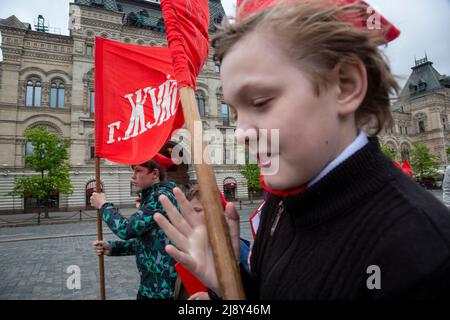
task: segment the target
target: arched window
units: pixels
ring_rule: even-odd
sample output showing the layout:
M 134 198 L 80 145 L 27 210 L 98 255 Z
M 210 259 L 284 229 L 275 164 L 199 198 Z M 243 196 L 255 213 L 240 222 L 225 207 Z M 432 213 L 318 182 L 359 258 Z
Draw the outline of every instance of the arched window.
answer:
M 426 113 L 422 112 L 418 112 L 414 117 L 417 121 L 417 131 L 418 133 L 422 133 L 426 132 L 426 123 L 427 117 Z
M 94 114 L 95 110 L 95 94 L 94 90 L 90 90 L 89 93 L 90 109 L 91 114 Z
M 405 143 L 406 144 L 402 144 L 401 149 L 401 154 L 402 162 L 407 161 L 405 160 L 410 161 L 410 149 L 409 145 Z
M 58 102 L 57 104 L 58 108 L 63 108 L 64 106 L 65 95 L 65 91 L 64 84 L 62 83 L 60 83 L 58 89 Z
M 29 80 L 28 82 L 27 80 L 26 95 L 26 106 L 31 106 L 33 105 L 34 87 L 33 81 Z
M 27 81 L 26 90 L 25 106 L 32 106 L 39 107 L 41 103 L 41 84 L 40 80 L 33 80 L 31 79 Z
M 41 102 L 41 83 L 40 81 L 36 81 L 35 83 L 34 92 L 34 106 L 40 106 Z
M 137 20 L 137 15 L 133 12 L 132 12 L 128 14 L 126 20 L 126 25 L 130 25 L 132 26 L 136 24 Z
M 203 117 L 205 116 L 205 100 L 204 95 L 201 91 L 197 91 L 196 94 L 196 99 L 199 112 L 200 116 Z
M 50 107 L 53 108 L 60 108 L 60 109 L 64 108 L 64 104 L 65 90 L 63 82 L 56 80 L 51 83 L 50 98 Z
M 234 201 L 236 200 L 236 196 L 237 182 L 235 178 L 231 177 L 228 177 L 224 179 L 223 185 L 224 195 L 226 200 L 230 201 Z
M 86 55 L 89 57 L 93 57 L 94 47 L 92 44 L 87 44 L 86 47 Z
M 34 148 L 31 142 L 32 141 L 28 141 L 26 144 L 25 149 L 25 156 L 29 156 L 34 154 Z
M 228 126 L 230 122 L 230 114 L 228 105 L 224 102 L 222 100 L 221 105 L 221 112 L 223 123 L 223 125 Z
M 418 84 L 418 88 L 420 92 L 426 91 L 427 85 L 427 83 L 422 79 L 421 78 Z
M 91 133 L 88 137 L 88 160 L 95 160 L 95 144 L 94 135 L 92 134 Z
M 412 83 L 409 84 L 409 89 L 410 95 L 413 95 L 417 93 L 417 85 L 415 85 Z
M 419 132 L 420 133 L 424 133 L 425 131 L 425 122 L 422 120 L 418 122 Z

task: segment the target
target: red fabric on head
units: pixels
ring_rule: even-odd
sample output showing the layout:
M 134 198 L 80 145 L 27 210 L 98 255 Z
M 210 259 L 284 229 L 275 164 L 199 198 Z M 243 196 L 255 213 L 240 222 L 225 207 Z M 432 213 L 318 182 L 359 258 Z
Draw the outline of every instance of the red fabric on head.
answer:
M 161 9 L 164 17 L 164 21 L 168 43 L 172 57 L 175 76 L 180 88 L 187 86 L 195 89 L 197 75 L 199 74 L 208 56 L 209 46 L 209 4 L 207 0 L 161 0 Z
M 166 170 L 168 170 L 174 163 L 172 159 L 165 156 L 159 153 L 158 153 L 151 159 L 157 162 L 160 165 Z
M 237 10 L 236 19 L 241 20 L 252 14 L 257 12 L 271 7 L 278 4 L 283 3 L 290 3 L 301 2 L 305 0 L 237 0 Z M 400 35 L 400 31 L 391 23 L 388 20 L 378 13 L 374 9 L 367 15 L 378 15 L 380 18 L 380 23 L 383 30 L 386 30 L 385 37 L 388 42 L 389 42 L 395 39 Z M 359 2 L 368 8 L 370 7 L 365 1 L 357 0 L 321 0 L 326 6 L 327 2 L 341 6 L 354 3 Z M 367 27 L 360 21 L 351 21 L 352 24 L 357 27 Z

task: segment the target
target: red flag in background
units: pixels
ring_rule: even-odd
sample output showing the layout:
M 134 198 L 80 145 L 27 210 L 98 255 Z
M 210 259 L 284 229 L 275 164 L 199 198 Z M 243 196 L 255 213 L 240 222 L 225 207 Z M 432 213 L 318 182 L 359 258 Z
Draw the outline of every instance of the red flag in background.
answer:
M 209 35 L 208 31 L 209 25 L 209 4 L 207 0 L 161 0 L 161 7 L 164 19 L 168 43 L 172 56 L 176 80 L 178 81 L 179 88 L 188 86 L 195 89 L 196 79 L 208 56 L 209 46 Z
M 400 165 L 399 163 L 394 160 L 392 160 L 392 161 L 396 167 L 397 167 L 406 175 L 412 177 L 414 173 L 408 161 L 406 160 Z
M 406 160 L 402 163 L 401 168 L 406 175 L 411 176 L 415 173 L 413 172 L 412 168 L 407 160 Z
M 179 102 L 178 87 L 175 80 L 170 51 L 167 47 L 150 47 L 127 44 L 101 38 L 96 38 L 95 45 L 95 147 L 96 155 L 114 162 L 125 164 L 140 164 L 154 157 L 170 136 L 174 130 L 183 126 L 184 119 Z

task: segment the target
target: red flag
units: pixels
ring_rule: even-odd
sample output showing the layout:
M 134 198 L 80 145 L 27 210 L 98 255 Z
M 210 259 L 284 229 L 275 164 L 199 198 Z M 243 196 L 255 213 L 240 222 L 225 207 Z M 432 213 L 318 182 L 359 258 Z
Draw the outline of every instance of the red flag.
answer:
M 237 0 L 237 15 L 238 19 L 243 19 L 249 15 L 256 12 L 273 6 L 280 3 L 290 3 L 301 2 L 305 0 Z M 384 17 L 380 15 L 373 9 L 372 11 L 367 11 L 368 16 L 377 14 L 380 18 L 380 24 L 382 28 L 385 32 L 385 39 L 389 42 L 395 39 L 400 35 L 400 31 Z M 357 0 L 320 0 L 324 3 L 328 2 L 340 6 L 354 3 L 358 2 L 365 6 L 370 7 L 365 1 Z M 354 21 L 359 17 L 349 17 L 352 21 L 353 24 L 357 27 L 366 27 L 366 24 L 364 24 L 360 21 Z
M 96 155 L 114 162 L 126 164 L 140 164 L 154 157 L 170 136 L 173 131 L 181 127 L 184 123 L 183 112 L 176 112 L 181 108 L 179 102 L 178 85 L 175 80 L 170 51 L 167 47 L 150 47 L 127 44 L 101 38 L 96 38 L 95 45 L 95 147 Z
M 414 174 L 412 168 L 407 160 L 406 160 L 402 163 L 401 168 L 406 175 L 411 176 Z
M 207 291 L 207 287 L 196 277 L 181 264 L 177 262 L 175 265 L 176 270 L 181 279 L 182 282 L 185 288 L 189 295 L 190 296 L 198 292 L 205 292 Z
M 161 7 L 164 18 L 168 43 L 172 56 L 175 76 L 180 88 L 188 86 L 195 89 L 196 79 L 208 56 L 209 46 L 209 35 L 208 31 L 209 25 L 209 6 L 207 0 L 161 0 Z

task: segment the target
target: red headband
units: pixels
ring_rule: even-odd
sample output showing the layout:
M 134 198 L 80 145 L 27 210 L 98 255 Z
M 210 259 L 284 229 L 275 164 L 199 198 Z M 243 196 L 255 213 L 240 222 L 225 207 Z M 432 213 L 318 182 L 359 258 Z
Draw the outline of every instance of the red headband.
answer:
M 153 160 L 163 167 L 166 170 L 168 170 L 174 163 L 172 159 L 164 156 L 162 154 L 158 153 L 151 159 Z
M 254 13 L 271 7 L 278 4 L 283 3 L 289 3 L 300 2 L 304 0 L 237 0 L 237 12 L 236 16 L 239 21 L 250 15 Z M 400 35 L 400 31 L 392 24 L 386 19 L 372 8 L 370 15 L 376 14 L 380 17 L 380 21 L 382 29 L 386 30 L 385 37 L 388 42 L 389 42 L 395 39 Z M 365 6 L 369 7 L 371 6 L 364 1 L 358 0 L 322 0 L 323 2 L 328 1 L 337 5 L 338 6 L 342 6 L 348 4 L 352 4 L 358 2 Z M 366 25 L 360 21 L 354 21 L 351 23 L 357 27 L 365 27 Z

